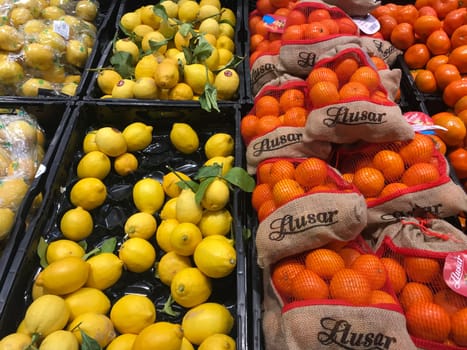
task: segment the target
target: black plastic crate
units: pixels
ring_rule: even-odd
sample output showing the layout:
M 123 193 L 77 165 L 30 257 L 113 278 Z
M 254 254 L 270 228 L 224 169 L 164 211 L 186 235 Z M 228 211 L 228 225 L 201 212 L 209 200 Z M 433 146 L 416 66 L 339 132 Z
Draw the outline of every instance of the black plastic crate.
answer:
M 45 181 L 47 175 L 53 165 L 52 162 L 62 135 L 65 130 L 72 111 L 71 105 L 61 102 L 44 100 L 42 101 L 24 101 L 20 104 L 13 102 L 0 102 L 0 109 L 13 110 L 17 108 L 21 108 L 29 114 L 35 117 L 39 125 L 44 132 L 46 141 L 45 146 L 45 154 L 34 179 L 30 185 L 29 189 L 16 213 L 15 221 L 11 231 L 6 239 L 0 243 L 0 284 L 5 280 L 11 262 L 16 256 L 16 250 L 23 236 L 24 232 L 37 215 L 32 209 L 33 202 L 38 195 L 43 193 Z
M 221 0 L 221 5 L 232 10 L 236 16 L 236 23 L 234 36 L 235 50 L 234 55 L 241 57 L 245 57 L 245 48 L 244 44 L 248 36 L 245 25 L 244 12 L 244 5 L 243 0 Z M 143 6 L 148 5 L 157 4 L 157 2 L 145 0 L 135 1 L 124 0 L 120 3 L 115 20 L 115 26 L 116 38 L 121 38 L 128 37 L 123 32 L 119 25 L 121 17 L 126 13 L 133 11 Z M 218 100 L 218 106 L 231 105 L 237 103 L 242 103 L 247 97 L 245 89 L 245 83 L 246 69 L 245 60 L 242 60 L 235 69 L 239 75 L 240 81 L 237 98 L 233 100 Z M 89 85 L 85 97 L 86 100 L 92 100 L 99 99 L 103 94 L 97 85 L 98 70 L 90 78 Z M 99 59 L 96 63 L 98 69 L 111 66 L 110 61 L 113 51 L 113 47 L 112 43 L 106 43 L 105 47 L 103 47 L 101 55 Z M 125 99 L 120 101 L 130 104 L 137 104 L 142 100 L 144 104 L 150 101 L 160 102 L 162 100 L 151 100 Z M 189 103 L 195 107 L 200 105 L 198 101 L 183 101 L 183 103 Z M 164 100 L 170 103 L 175 102 L 178 106 L 178 101 Z
M 36 220 L 29 225 L 19 246 L 0 293 L 0 337 L 13 332 L 21 321 L 27 306 L 31 301 L 31 290 L 33 279 L 40 268 L 37 247 L 41 237 L 50 240 L 56 239 L 60 233 L 58 227 L 60 215 L 70 206 L 68 195 L 70 186 L 76 178 L 76 165 L 82 154 L 82 141 L 87 131 L 104 126 L 111 126 L 121 129 L 132 122 L 140 121 L 153 126 L 153 143 L 147 149 L 136 154 L 139 160 L 139 171 L 123 178 L 111 173 L 104 179 L 109 195 L 104 205 L 91 211 L 95 224 L 93 233 L 87 240 L 89 250 L 104 238 L 111 236 L 116 237 L 118 246 L 123 239 L 123 228 L 125 217 L 134 212 L 131 196 L 132 184 L 142 177 L 150 175 L 156 179 L 168 172 L 165 165 L 170 165 L 176 170 L 195 169 L 206 160 L 202 147 L 192 155 L 186 156 L 174 150 L 168 137 L 172 124 L 176 122 L 187 122 L 197 131 L 201 145 L 211 135 L 216 132 L 227 132 L 236 137 L 235 166 L 241 166 L 242 156 L 238 131 L 239 113 L 237 106 L 221 108 L 220 113 L 214 112 L 208 113 L 200 108 L 196 109 L 188 105 L 177 108 L 161 105 L 155 108 L 153 104 L 142 104 L 135 106 L 110 104 L 102 101 L 98 105 L 80 101 L 75 108 L 56 152 L 51 170 L 46 179 L 44 198 Z M 235 324 L 231 334 L 236 340 L 238 349 L 247 349 L 247 320 L 246 255 L 240 218 L 239 197 L 242 192 L 235 190 L 231 195 L 230 209 L 233 219 L 233 230 L 237 255 L 237 266 L 233 273 L 224 278 L 213 280 L 213 293 L 208 301 L 214 301 L 224 304 L 231 312 L 235 319 Z M 173 307 L 178 311 L 182 311 L 182 315 L 175 317 L 164 314 L 161 310 L 170 293 L 170 289 L 155 278 L 153 269 L 145 273 L 136 275 L 126 271 L 118 283 L 104 291 L 112 301 L 126 291 L 138 292 L 149 296 L 154 302 L 158 311 L 157 321 L 163 320 L 177 322 L 181 320 L 184 311 L 177 304 Z M 157 260 L 163 255 L 156 244 Z

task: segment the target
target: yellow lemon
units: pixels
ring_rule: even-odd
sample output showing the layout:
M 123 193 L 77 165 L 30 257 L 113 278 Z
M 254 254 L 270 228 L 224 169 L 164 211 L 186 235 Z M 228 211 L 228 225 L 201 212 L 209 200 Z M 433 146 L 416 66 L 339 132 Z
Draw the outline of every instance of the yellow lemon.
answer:
M 12 60 L 7 60 L 0 61 L 0 83 L 7 85 L 13 85 L 21 81 L 24 77 L 24 73 L 22 65 Z
M 160 182 L 152 178 L 143 178 L 135 183 L 132 193 L 133 197 L 133 201 L 136 207 L 140 211 L 145 212 L 153 214 L 161 208 L 164 202 L 165 196 L 164 191 Z
M 32 12 L 28 9 L 24 7 L 14 7 L 16 8 L 12 8 L 9 14 L 10 19 L 10 23 L 15 27 L 22 25 L 33 18 Z
M 222 69 L 228 64 L 232 61 L 233 57 L 233 53 L 227 49 L 223 48 L 218 48 L 219 60 L 219 65 L 217 69 L 217 70 L 221 70 Z
M 61 90 L 60 88 L 60 93 L 70 96 L 75 96 L 76 94 L 77 89 L 78 85 L 74 83 L 65 83 L 67 84 L 63 84 Z
M 81 80 L 81 76 L 76 74 L 69 74 L 65 76 L 64 83 L 72 83 L 79 84 Z
M 0 208 L 0 240 L 1 240 L 7 237 L 13 227 L 15 218 L 16 215 L 14 211 L 9 208 Z
M 160 4 L 164 7 L 168 17 L 170 18 L 174 18 L 178 16 L 178 6 L 177 2 L 170 0 L 165 0 L 160 2 Z
M 58 52 L 58 53 L 62 53 L 65 51 L 66 47 L 66 40 L 59 34 L 53 31 L 47 29 L 40 32 L 38 38 L 38 42 L 46 46 L 48 46 L 52 48 Z
M 170 286 L 174 276 L 179 271 L 184 268 L 193 267 L 193 266 L 189 257 L 180 255 L 173 251 L 171 251 L 164 254 L 157 265 L 157 274 L 161 282 L 168 286 Z
M 170 243 L 172 250 L 181 255 L 185 256 L 189 256 L 193 254 L 197 245 L 201 242 L 202 238 L 202 234 L 198 227 L 194 224 L 189 222 L 180 223 L 175 227 L 170 236 Z
M 92 233 L 94 224 L 93 223 L 93 219 L 90 213 L 86 210 L 81 207 L 76 207 L 69 210 L 65 212 L 60 221 L 60 229 L 65 238 L 75 241 L 79 241 L 85 239 Z
M 12 26 L 4 24 L 0 26 L 0 49 L 7 51 L 15 52 L 23 48 L 23 44 L 25 41 L 24 35 L 19 30 Z
M 164 219 L 166 220 L 162 220 L 156 231 L 156 241 L 159 247 L 166 252 L 172 251 L 172 247 L 170 241 L 170 236 L 175 227 L 178 226 L 179 222 L 175 219 Z
M 111 93 L 112 98 L 126 99 L 130 99 L 134 98 L 134 95 L 133 90 L 135 82 L 133 80 L 129 79 L 122 79 L 116 83 L 113 87 Z
M 160 349 L 169 350 L 180 350 L 181 344 L 182 346 L 183 331 L 179 325 L 163 321 L 159 321 L 148 326 L 141 331 L 137 336 L 134 342 L 132 350 Z
M 198 224 L 203 237 L 214 235 L 227 235 L 231 230 L 232 223 L 233 219 L 231 214 L 228 209 L 225 208 L 220 210 L 214 211 L 205 210 Z
M 176 218 L 180 223 L 186 222 L 198 224 L 201 219 L 202 215 L 202 206 L 196 202 L 195 193 L 190 189 L 183 189 L 179 196 L 177 197 L 176 208 Z
M 137 80 L 141 78 L 146 77 L 153 78 L 158 64 L 158 60 L 154 54 L 150 54 L 143 56 L 138 62 L 135 67 L 135 79 Z
M 85 251 L 81 245 L 72 240 L 66 239 L 59 239 L 48 244 L 46 252 L 46 259 L 49 264 L 53 262 L 69 256 L 74 256 L 79 258 L 84 257 Z
M 5 207 L 13 209 L 17 209 L 21 203 L 28 190 L 29 186 L 25 183 L 23 179 L 19 178 L 7 178 L 0 180 L 0 207 Z
M 162 18 L 157 15 L 154 11 L 154 5 L 145 5 L 147 6 L 143 6 L 140 10 L 140 14 L 142 23 L 150 26 L 154 29 L 158 29 L 159 26 L 162 19 Z
M 143 52 L 157 52 L 157 53 L 162 55 L 166 52 L 167 48 L 166 40 L 167 42 L 167 40 L 163 34 L 157 30 L 146 33 L 143 37 L 141 42 L 141 46 L 143 50 Z M 153 49 L 153 45 L 157 45 L 157 49 Z
M 187 84 L 182 82 L 180 82 L 175 85 L 169 92 L 169 99 L 172 100 L 192 100 L 194 95 L 192 88 Z
M 173 172 L 173 171 L 168 173 L 163 176 L 162 186 L 166 195 L 172 198 L 179 196 L 182 190 L 182 188 L 177 184 L 182 181 L 187 181 L 185 182 L 191 181 L 191 178 L 187 175 L 182 172 L 178 171 Z
M 233 154 L 234 150 L 234 142 L 233 138 L 230 134 L 224 133 L 216 133 L 209 137 L 204 146 L 205 156 L 209 159 L 218 156 L 229 156 Z
M 0 350 L 22 350 L 27 348 L 31 344 L 32 340 L 31 336 L 23 333 L 18 332 L 16 333 L 12 333 L 7 335 L 0 340 Z
M 59 348 L 62 350 L 79 350 L 79 344 L 77 339 L 72 332 L 65 330 L 58 330 L 53 332 L 43 339 L 40 345 L 39 350 L 53 350 Z
M 93 256 L 87 260 L 89 267 L 89 272 L 88 277 L 86 281 L 85 286 L 102 290 L 106 289 L 114 285 L 120 278 L 122 274 L 123 266 L 123 261 L 113 253 L 107 252 Z
M 95 130 L 88 132 L 85 136 L 83 140 L 83 146 L 82 144 L 83 151 L 84 153 L 88 153 L 92 151 L 98 151 L 98 148 L 95 142 L 96 130 Z
M 127 150 L 127 145 L 126 140 L 121 131 L 115 128 L 111 127 L 100 127 L 96 132 L 95 138 L 95 142 L 99 150 L 107 155 L 111 157 L 116 157 L 126 152 Z
M 104 348 L 116 337 L 116 333 L 111 320 L 105 315 L 96 313 L 88 312 L 89 313 L 84 313 L 78 316 L 68 325 L 67 329 L 72 332 L 78 340 L 81 345 L 82 341 L 81 330 L 85 333 L 90 337 L 97 341 L 100 346 Z
M 199 145 L 199 140 L 198 136 L 196 132 L 189 124 L 185 123 L 174 123 L 169 134 L 170 140 L 174 147 L 179 151 L 185 154 L 190 154 L 194 152 L 198 149 Z
M 31 43 L 23 48 L 24 52 L 24 60 L 26 65 L 31 68 L 36 69 L 43 71 L 49 69 L 53 66 L 54 62 L 54 52 L 52 48 L 43 44 L 37 43 Z
M 230 190 L 225 180 L 218 178 L 216 178 L 208 185 L 201 201 L 201 205 L 208 210 L 214 211 L 223 209 L 228 203 L 230 198 Z
M 185 48 L 189 47 L 190 40 L 192 37 L 192 35 L 189 31 L 188 33 L 184 35 L 179 31 L 177 31 L 174 36 L 174 40 L 173 38 L 174 44 L 175 46 L 178 50 L 183 52 L 183 48 Z
M 134 98 L 139 99 L 157 99 L 158 93 L 158 88 L 155 81 L 152 77 L 143 77 L 136 80 L 134 85 L 133 86 L 133 92 Z
M 214 334 L 229 334 L 232 329 L 234 323 L 234 319 L 227 308 L 223 305 L 218 303 L 211 302 L 199 305 L 189 310 L 182 319 L 182 325 L 185 337 L 193 344 L 200 345 L 205 339 Z
M 122 334 L 113 339 L 106 348 L 106 350 L 132 350 L 133 344 L 135 340 L 137 335 L 135 334 L 125 333 L 127 334 Z
M 212 85 L 214 81 L 214 75 L 212 71 L 207 68 L 204 64 L 194 63 L 195 64 L 184 65 L 184 82 L 191 86 L 195 94 L 200 95 L 204 92 L 205 86 L 208 81 Z
M 211 55 L 204 60 L 204 62 L 211 72 L 212 71 L 218 68 L 219 62 L 219 56 L 218 51 L 216 47 L 212 47 Z
M 66 62 L 76 67 L 80 68 L 84 67 L 88 58 L 88 49 L 86 45 L 80 41 L 75 39 L 70 39 L 67 43 L 65 54 L 65 58 Z
M 56 261 L 48 265 L 37 277 L 36 282 L 39 286 L 43 286 L 45 288 L 51 293 L 58 295 L 68 294 L 73 292 L 84 286 L 88 278 L 90 267 L 88 263 L 82 259 L 74 256 L 70 256 Z
M 224 22 L 228 22 L 230 25 L 235 26 L 236 24 L 236 17 L 235 13 L 229 8 L 223 7 L 222 6 L 221 11 L 220 21 Z
M 153 32 L 154 30 L 151 26 L 144 24 L 140 24 L 136 26 L 135 26 L 133 30 L 134 38 L 135 36 L 135 41 L 141 44 L 141 42 L 145 35 L 150 32 Z
M 212 287 L 210 279 L 205 275 L 196 267 L 189 267 L 179 270 L 173 277 L 170 287 L 172 296 L 175 301 L 182 306 L 188 308 L 194 307 L 203 303 L 208 299 L 212 292 Z M 190 338 L 187 339 L 191 341 Z
M 192 344 L 191 344 L 187 338 L 183 337 L 182 342 L 182 344 L 180 350 L 194 350 L 194 348 Z
M 151 324 L 153 324 L 156 318 L 156 310 L 153 302 L 147 297 L 143 295 L 131 294 L 127 294 L 118 299 L 112 307 L 110 313 L 110 318 L 116 330 L 121 334 L 128 333 L 137 334 L 143 330 L 143 329 Z
M 141 24 L 141 20 L 140 13 L 139 13 L 132 11 L 124 14 L 122 16 L 120 20 L 120 24 L 127 32 L 131 32 L 137 25 Z
M 64 300 L 64 299 L 56 295 L 48 294 L 40 297 L 33 301 L 27 308 L 24 318 L 24 326 L 26 331 L 30 334 L 39 333 L 41 337 L 45 337 L 51 333 L 64 328 L 68 322 L 70 313 Z
M 29 78 L 21 85 L 20 90 L 20 94 L 23 96 L 38 96 L 40 88 L 41 89 L 50 90 L 54 90 L 53 86 L 52 85 L 49 81 L 43 79 L 35 78 Z M 1 79 L 1 65 L 0 67 L 0 81 Z
M 233 167 L 234 161 L 234 157 L 232 156 L 225 156 L 227 157 L 221 156 L 216 156 L 207 160 L 204 164 L 204 166 L 211 166 L 215 164 L 217 164 L 222 167 L 222 176 L 226 175 L 229 170 Z
M 107 196 L 107 190 L 105 184 L 99 179 L 91 177 L 81 179 L 72 186 L 70 193 L 70 200 L 73 205 L 80 207 L 86 210 L 91 210 L 96 208 L 103 204 Z
M 225 35 L 233 39 L 235 34 L 235 28 L 230 23 L 226 22 L 220 22 L 219 27 L 219 35 Z
M 117 174 L 121 176 L 126 176 L 136 171 L 138 167 L 138 160 L 134 154 L 126 152 L 118 156 L 114 159 L 114 169 Z
M 146 240 L 142 238 L 137 237 L 133 237 L 125 241 L 121 246 L 119 250 L 119 257 L 123 262 L 128 271 L 140 273 L 147 271 L 153 266 L 156 259 L 156 252 L 153 246 Z
M 219 10 L 221 8 L 221 4 L 220 0 L 201 0 L 199 3 L 201 7 L 206 5 L 210 5 L 214 6 Z
M 110 300 L 100 289 L 88 287 L 83 287 L 72 293 L 64 297 L 66 304 L 70 311 L 70 320 L 74 319 L 79 315 L 84 313 L 91 312 L 103 314 L 107 314 L 110 309 L 111 305 Z
M 44 16 L 43 19 L 32 19 L 28 21 L 23 25 L 23 29 L 24 33 L 29 35 L 38 33 L 45 29 L 46 27 L 45 21 L 42 20 L 44 19 L 48 19 Z M 64 14 L 64 10 L 63 13 L 58 16 L 57 18 Z
M 155 81 L 157 86 L 162 89 L 170 89 L 174 87 L 179 81 L 179 72 L 177 63 L 170 59 L 165 59 L 157 65 L 156 70 L 154 76 Z
M 217 38 L 219 34 L 219 25 L 218 21 L 214 18 L 210 17 L 211 18 L 206 18 L 201 21 L 199 28 L 199 32 L 202 33 L 207 34 L 211 34 L 215 36 Z
M 157 229 L 157 221 L 153 215 L 145 212 L 137 212 L 128 217 L 124 225 L 124 231 L 130 238 L 135 237 L 146 239 L 150 239 L 155 233 Z
M 219 49 L 225 49 L 232 53 L 234 52 L 235 48 L 235 44 L 233 40 L 229 37 L 225 35 L 222 35 L 218 37 L 216 43 L 216 47 Z
M 35 300 L 42 295 L 51 294 L 51 293 L 46 290 L 43 285 L 40 286 L 36 284 L 39 275 L 42 273 L 40 271 L 39 274 L 37 276 L 34 280 L 31 292 L 32 300 Z
M 81 0 L 76 3 L 75 8 L 75 15 L 83 20 L 91 22 L 94 21 L 97 15 L 98 9 L 95 2 L 88 0 Z
M 233 99 L 238 90 L 240 82 L 240 78 L 235 70 L 228 68 L 219 72 L 216 76 L 214 81 L 214 85 L 216 88 L 218 96 L 218 99 L 225 100 L 229 100 Z
M 111 163 L 109 157 L 104 153 L 100 151 L 92 151 L 85 154 L 80 160 L 77 166 L 77 174 L 78 178 L 93 177 L 102 180 L 108 175 L 111 169 Z
M 198 15 L 198 21 L 202 21 L 209 18 L 213 19 L 217 22 L 219 20 L 220 16 L 220 12 L 219 7 L 215 4 L 204 3 L 201 5 L 200 3 L 200 7 Z
M 236 252 L 232 245 L 223 240 L 217 239 L 208 239 L 214 236 L 209 236 L 201 241 L 196 248 L 193 255 L 194 261 L 197 267 L 207 276 L 213 278 L 220 278 L 228 276 L 236 267 Z
M 200 10 L 200 6 L 199 5 L 196 1 L 192 0 L 187 0 L 180 4 L 179 3 L 178 13 L 178 17 L 180 21 L 185 22 L 191 22 L 197 19 Z
M 111 94 L 114 87 L 122 78 L 120 74 L 114 70 L 112 69 L 104 69 L 100 70 L 97 76 L 97 84 L 100 90 L 105 94 Z
M 198 350 L 236 350 L 236 343 L 234 339 L 226 334 L 222 334 L 218 333 L 219 334 L 213 334 L 209 336 L 202 342 L 198 348 Z
M 178 29 L 178 25 L 174 18 L 170 17 L 166 20 L 161 21 L 158 31 L 163 35 L 166 39 L 171 40 Z M 166 1 L 167 3 L 171 3 L 175 4 L 174 2 L 170 1 Z M 176 10 L 178 11 L 178 4 Z
M 132 152 L 142 150 L 151 144 L 152 140 L 152 135 L 153 127 L 144 123 L 140 122 L 133 122 L 124 128 L 122 132 L 123 136 L 126 140 L 128 152 Z
M 176 219 L 176 208 L 177 196 L 173 198 L 169 199 L 164 205 L 159 215 L 162 220 L 168 219 L 173 218 L 171 219 Z

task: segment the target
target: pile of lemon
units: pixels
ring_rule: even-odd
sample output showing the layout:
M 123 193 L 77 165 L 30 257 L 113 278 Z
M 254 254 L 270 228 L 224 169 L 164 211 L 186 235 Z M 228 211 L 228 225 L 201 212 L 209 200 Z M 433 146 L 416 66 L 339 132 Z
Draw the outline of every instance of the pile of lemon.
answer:
M 235 34 L 236 16 L 232 10 L 221 5 L 220 0 L 184 0 L 178 1 L 164 0 L 158 5 L 147 5 L 126 13 L 120 18 L 120 25 L 127 35 L 115 41 L 113 53 L 126 52 L 131 58 L 132 76 L 122 76 L 117 69 L 109 68 L 102 69 L 98 75 L 97 82 L 104 98 L 124 98 L 174 100 L 196 100 L 204 93 L 207 82 L 216 89 L 218 100 L 230 100 L 236 97 L 240 81 L 237 73 L 233 66 L 228 65 L 235 59 Z M 192 63 L 187 55 L 191 56 L 197 48 L 190 47 L 190 39 L 198 35 L 204 47 L 199 50 L 205 50 L 206 45 L 211 50 L 210 55 Z
M 24 198 L 44 156 L 45 150 L 45 135 L 34 117 L 23 111 L 17 110 L 16 112 L 10 113 L 0 114 L 0 240 L 6 239 L 14 224 L 16 213 Z M 33 203 L 35 207 L 37 203 Z
M 96 37 L 96 28 L 93 23 L 98 13 L 99 5 L 97 1 L 91 0 L 23 0 L 19 1 L 5 1 L 1 8 L 0 43 L 0 95 L 38 96 L 39 89 L 46 89 L 55 94 L 59 92 L 66 95 L 75 95 L 77 86 L 80 82 L 81 72 L 91 53 Z
M 137 350 L 156 348 L 169 350 L 192 349 L 196 346 L 199 350 L 236 349 L 235 340 L 229 335 L 234 325 L 234 318 L 224 304 L 207 301 L 212 291 L 211 279 L 225 277 L 232 273 L 236 265 L 236 253 L 229 235 L 232 223 L 232 216 L 227 208 L 230 196 L 228 187 L 221 181 L 211 182 L 200 204 L 195 201 L 193 191 L 181 188 L 177 182 L 189 181 L 190 177 L 180 172 L 169 172 L 161 181 L 148 177 L 137 181 L 133 187 L 133 204 L 138 210 L 126 219 L 124 226 L 124 240 L 116 252 L 101 252 L 91 256 L 81 243 L 93 233 L 94 226 L 91 211 L 101 206 L 107 199 L 107 190 L 103 181 L 112 169 L 123 177 L 138 169 L 137 160 L 133 153 L 144 149 L 152 143 L 153 126 L 134 121 L 121 131 L 111 127 L 102 127 L 87 133 L 82 144 L 84 153 L 77 165 L 78 180 L 69 189 L 70 201 L 74 206 L 61 216 L 59 228 L 64 236 L 47 244 L 45 256 L 46 266 L 38 273 L 33 282 L 31 303 L 16 331 L 0 340 L 0 349 L 21 349 L 32 344 L 41 350 L 58 349 L 79 349 L 83 342 L 94 341 L 107 350 Z M 146 273 L 154 268 L 160 281 L 169 286 L 172 299 L 185 308 L 185 312 L 177 323 L 158 320 L 157 313 L 165 310 L 157 311 L 153 300 L 142 294 L 124 294 L 112 302 L 104 291 L 119 282 L 125 270 L 137 274 Z M 226 172 L 233 165 L 233 140 L 229 134 L 217 133 L 208 138 L 204 148 L 208 160 L 206 166 L 218 162 Z M 169 136 L 175 148 L 186 155 L 199 149 L 199 135 L 187 124 L 175 123 Z M 155 246 L 149 241 L 154 239 L 163 251 L 162 257 L 157 262 Z

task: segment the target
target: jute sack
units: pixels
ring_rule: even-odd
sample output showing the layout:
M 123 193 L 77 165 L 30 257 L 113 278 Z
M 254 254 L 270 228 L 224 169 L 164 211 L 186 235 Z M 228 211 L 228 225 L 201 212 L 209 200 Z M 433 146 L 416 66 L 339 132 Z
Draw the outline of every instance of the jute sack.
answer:
M 359 141 L 373 142 L 377 143 L 409 140 L 413 138 L 414 134 L 413 128 L 404 117 L 400 108 L 397 104 L 390 100 L 387 92 L 378 75 L 379 84 L 369 98 L 362 97 L 342 99 L 334 103 L 323 105 L 311 105 L 312 109 L 307 119 L 305 139 L 327 141 L 338 144 L 353 143 Z M 358 62 L 359 67 L 365 67 L 375 70 L 367 53 L 362 49 L 348 48 L 331 57 L 320 60 L 313 69 L 324 67 L 332 69 L 344 60 L 351 58 Z M 386 96 L 381 98 L 376 96 Z
M 320 247 L 332 241 L 350 241 L 360 234 L 366 225 L 367 219 L 365 199 L 354 187 L 344 180 L 334 168 L 328 166 L 328 180 L 335 183 L 336 189 L 311 192 L 307 192 L 303 195 L 284 204 L 260 221 L 257 230 L 255 240 L 256 244 L 258 265 L 262 268 L 272 264 L 285 257 L 300 253 L 304 251 Z
M 380 1 L 368 0 L 325 0 L 324 2 L 331 5 L 338 7 L 344 11 L 344 12 L 350 16 L 365 16 L 382 3 Z
M 395 47 L 388 41 L 381 39 L 374 38 L 366 36 L 359 37 L 360 45 L 370 56 L 376 56 L 381 58 L 391 67 L 393 66 L 398 56 L 403 54 L 403 52 Z
M 372 235 L 366 236 L 367 242 L 375 251 L 379 251 L 385 243 L 390 240 L 394 246 L 398 247 L 430 251 L 435 252 L 453 252 L 467 250 L 467 236 L 460 230 L 445 220 L 441 219 L 424 219 L 407 216 L 400 218 L 397 222 L 383 226 L 378 230 L 374 231 Z
M 263 87 L 269 83 L 281 77 L 287 71 L 281 65 L 279 55 L 265 52 L 257 58 L 253 64 L 250 68 L 250 75 L 251 79 L 250 83 L 253 96 L 256 96 Z

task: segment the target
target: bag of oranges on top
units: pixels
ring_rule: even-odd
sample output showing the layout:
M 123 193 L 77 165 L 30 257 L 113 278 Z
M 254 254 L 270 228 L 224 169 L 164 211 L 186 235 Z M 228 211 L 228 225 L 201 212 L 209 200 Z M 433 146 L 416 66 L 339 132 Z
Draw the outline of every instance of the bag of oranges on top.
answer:
M 258 265 L 263 268 L 281 258 L 302 252 L 306 250 L 322 246 L 333 240 L 346 241 L 354 239 L 366 227 L 366 204 L 363 197 L 354 186 L 343 179 L 338 172 L 324 161 L 315 157 L 308 158 L 274 158 L 266 160 L 260 163 L 257 169 L 257 184 L 252 193 L 252 205 L 257 212 L 259 223 L 256 234 L 256 244 L 258 259 Z
M 416 349 L 406 329 L 403 311 L 391 286 L 388 272 L 382 259 L 367 250 L 365 244 L 358 239 L 345 245 L 332 243 L 322 247 L 284 258 L 270 265 L 265 271 L 263 278 L 265 294 L 263 305 L 264 314 L 263 321 L 263 328 L 268 349 L 396 349 Z
M 331 143 L 318 141 L 309 143 L 303 143 L 303 136 L 308 110 L 306 104 L 306 83 L 302 80 L 295 80 L 276 86 L 270 85 L 262 89 L 260 94 L 255 98 L 253 109 L 241 120 L 241 132 L 246 146 L 247 171 L 251 174 L 255 174 L 257 165 L 262 161 L 269 158 L 286 157 L 296 158 L 314 156 L 325 159 L 331 154 Z
M 436 148 L 435 144 L 430 136 L 423 134 L 416 133 L 412 140 L 404 142 L 369 144 L 351 149 L 342 148 L 336 152 L 336 166 L 346 179 L 357 187 L 367 200 L 368 212 L 368 227 L 372 229 L 379 226 L 395 222 L 401 217 L 412 216 L 414 212 L 427 214 L 439 218 L 448 218 L 467 210 L 467 193 L 449 177 L 449 167 L 445 157 Z
M 354 43 L 359 44 L 359 30 L 357 26 L 347 14 L 340 8 L 317 2 L 305 2 L 298 2 L 285 17 L 285 23 L 281 39 L 282 42 L 279 55 L 281 64 L 288 73 L 299 77 L 306 78 L 316 62 L 318 57 L 325 52 L 339 45 Z
M 413 138 L 414 132 L 411 126 L 405 119 L 399 106 L 388 98 L 388 94 L 377 71 L 368 55 L 362 49 L 351 48 L 338 52 L 335 56 L 319 60 L 306 79 L 309 88 L 308 97 L 311 104 L 311 109 L 305 128 L 305 141 L 316 140 L 327 141 L 340 144 L 360 141 L 375 142 L 388 142 L 409 140 Z
M 386 237 L 378 253 L 390 268 L 388 268 L 389 278 L 392 282 L 393 288 L 405 313 L 408 332 L 419 349 L 436 349 L 453 350 L 467 347 L 467 285 L 466 280 L 467 244 L 459 242 L 453 251 L 449 252 L 433 250 L 433 245 L 422 245 L 418 247 L 406 247 L 398 246 L 390 237 Z

